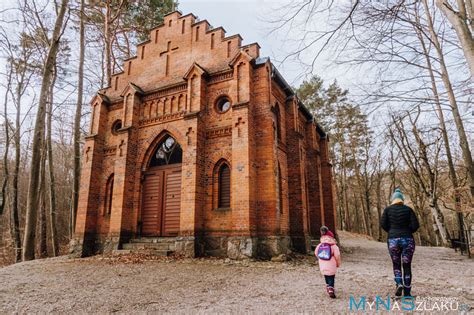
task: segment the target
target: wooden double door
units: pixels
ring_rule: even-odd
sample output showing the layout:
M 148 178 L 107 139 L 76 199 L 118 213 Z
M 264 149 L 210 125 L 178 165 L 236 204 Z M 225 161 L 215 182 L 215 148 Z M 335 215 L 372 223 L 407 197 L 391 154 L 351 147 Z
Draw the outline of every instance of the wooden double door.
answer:
M 143 184 L 143 188 L 141 220 L 142 223 L 141 232 L 143 236 L 174 236 L 178 235 L 180 223 L 181 179 L 181 164 L 171 164 L 173 165 L 160 166 L 151 168 L 146 172 Z

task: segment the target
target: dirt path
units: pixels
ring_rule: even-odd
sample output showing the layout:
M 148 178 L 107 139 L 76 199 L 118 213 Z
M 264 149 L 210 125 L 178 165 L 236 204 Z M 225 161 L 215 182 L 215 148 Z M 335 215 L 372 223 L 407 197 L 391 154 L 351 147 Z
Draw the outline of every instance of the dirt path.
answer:
M 330 301 L 323 288 L 323 280 L 316 265 L 311 264 L 312 259 L 285 263 L 265 262 L 226 262 L 222 260 L 201 259 L 173 261 L 148 261 L 141 263 L 130 263 L 123 259 L 118 261 L 96 257 L 87 259 L 75 260 L 60 258 L 29 262 L 0 268 L 0 313 L 54 312 L 97 313 L 161 312 L 180 313 L 236 313 L 249 312 L 256 313 L 349 312 L 349 296 L 386 296 L 393 291 L 391 266 L 386 249 L 386 245 L 344 233 L 341 238 L 343 245 L 348 252 L 343 253 L 343 265 L 336 278 L 336 291 L 338 299 Z M 474 305 L 474 263 L 448 249 L 417 247 L 414 258 L 413 275 L 413 294 L 423 297 L 456 297 L 461 304 Z

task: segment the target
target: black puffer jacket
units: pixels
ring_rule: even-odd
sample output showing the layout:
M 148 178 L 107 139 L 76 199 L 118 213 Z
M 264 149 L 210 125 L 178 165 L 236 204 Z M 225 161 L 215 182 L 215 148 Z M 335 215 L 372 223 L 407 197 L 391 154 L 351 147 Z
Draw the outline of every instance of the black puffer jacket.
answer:
M 388 234 L 388 238 L 407 237 L 411 237 L 413 233 L 417 231 L 419 227 L 419 223 L 417 218 L 413 210 L 409 207 L 405 205 L 399 204 L 387 206 L 384 211 L 380 222 L 381 226 Z

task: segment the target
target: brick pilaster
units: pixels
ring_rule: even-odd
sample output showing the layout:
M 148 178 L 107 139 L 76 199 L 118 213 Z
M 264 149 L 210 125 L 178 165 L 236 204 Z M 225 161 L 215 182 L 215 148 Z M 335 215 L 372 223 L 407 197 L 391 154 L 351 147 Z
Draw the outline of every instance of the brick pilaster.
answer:
M 98 94 L 91 102 L 92 105 L 90 135 L 86 137 L 83 152 L 79 196 L 74 239 L 75 245 L 71 247 L 73 256 L 85 256 L 94 252 L 95 242 L 97 235 L 97 216 L 99 211 L 100 199 L 100 180 L 96 175 L 102 173 L 102 165 L 104 150 L 104 136 L 107 120 L 108 108 L 107 110 L 108 100 L 105 96 Z

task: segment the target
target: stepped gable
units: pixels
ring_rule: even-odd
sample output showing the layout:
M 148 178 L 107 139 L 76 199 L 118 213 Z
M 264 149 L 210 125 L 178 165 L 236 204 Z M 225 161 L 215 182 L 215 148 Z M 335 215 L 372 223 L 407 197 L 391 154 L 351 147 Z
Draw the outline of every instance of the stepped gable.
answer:
M 231 69 L 229 64 L 236 56 L 242 50 L 255 59 L 259 57 L 259 45 L 255 43 L 243 46 L 242 37 L 238 34 L 225 37 L 225 31 L 223 27 L 212 28 L 207 20 L 198 21 L 197 17 L 192 14 L 182 15 L 178 10 L 164 16 L 164 22 L 150 31 L 150 39 L 137 45 L 137 55 L 124 61 L 122 72 L 113 74 L 110 86 L 101 91 L 114 102 L 121 98 L 121 92 L 132 82 L 147 92 L 159 89 L 163 87 L 186 82 L 183 77 L 193 64 L 197 64 L 209 74 L 220 72 Z

